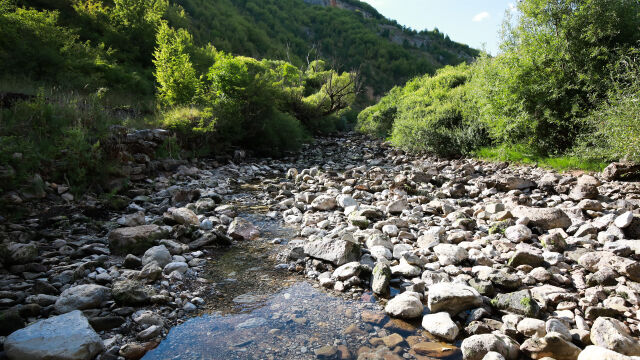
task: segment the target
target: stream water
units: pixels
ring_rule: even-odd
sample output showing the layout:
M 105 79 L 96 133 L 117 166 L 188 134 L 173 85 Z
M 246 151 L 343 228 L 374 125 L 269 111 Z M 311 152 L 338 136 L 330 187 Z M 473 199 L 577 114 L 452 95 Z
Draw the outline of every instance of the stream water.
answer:
M 332 294 L 300 275 L 277 267 L 278 245 L 273 244 L 273 239 L 281 239 L 285 243 L 295 237 L 295 230 L 287 227 L 267 213 L 249 209 L 250 205 L 240 215 L 255 224 L 262 231 L 260 240 L 240 242 L 232 247 L 213 256 L 209 261 L 207 277 L 215 283 L 215 290 L 207 300 L 207 311 L 173 328 L 159 346 L 145 355 L 144 360 L 171 359 L 337 359 L 353 359 L 370 351 L 372 356 L 362 355 L 364 359 L 399 359 L 406 358 L 429 359 L 433 358 L 456 359 L 462 358 L 456 347 L 436 342 L 430 335 L 421 331 L 419 323 L 410 323 L 386 317 L 380 304 L 371 293 L 340 295 Z

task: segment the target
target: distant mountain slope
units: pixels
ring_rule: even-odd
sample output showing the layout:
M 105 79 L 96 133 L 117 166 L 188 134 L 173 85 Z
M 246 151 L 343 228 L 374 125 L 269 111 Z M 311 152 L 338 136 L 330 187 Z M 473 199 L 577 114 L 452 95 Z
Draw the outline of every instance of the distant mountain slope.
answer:
M 152 54 L 156 44 L 156 28 L 163 18 L 174 28 L 186 28 L 193 35 L 195 45 L 201 46 L 210 43 L 220 50 L 249 57 L 287 60 L 300 67 L 313 59 L 323 59 L 341 71 L 359 69 L 370 99 L 415 76 L 434 72 L 445 65 L 469 61 L 478 55 L 478 51 L 452 41 L 438 30 L 417 32 L 403 27 L 383 16 L 368 4 L 355 0 L 56 0 L 0 0 L 0 75 L 9 74 L 60 85 L 86 89 L 102 87 L 150 95 L 154 93 Z
M 353 0 L 174 0 L 189 13 L 189 28 L 199 43 L 212 42 L 218 49 L 248 56 L 287 59 L 298 65 L 305 63 L 308 56 L 324 58 L 343 69 L 360 69 L 371 92 L 380 94 L 416 75 L 431 73 L 443 66 L 468 61 L 478 55 L 478 51 L 467 46 L 452 41 L 443 34 L 436 31 L 418 32 L 404 28 L 393 21 L 387 19 L 366 3 Z

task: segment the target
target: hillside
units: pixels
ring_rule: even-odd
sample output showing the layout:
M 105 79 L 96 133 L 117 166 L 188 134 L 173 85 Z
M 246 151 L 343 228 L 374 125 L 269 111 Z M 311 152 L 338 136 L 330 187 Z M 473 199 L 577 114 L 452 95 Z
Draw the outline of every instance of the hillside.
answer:
M 205 0 L 185 0 L 140 2 L 135 0 L 95 1 L 70 2 L 55 0 L 14 1 L 2 0 L 3 7 L 14 5 L 39 11 L 31 15 L 34 22 L 18 32 L 26 36 L 34 47 L 24 47 L 27 42 L 13 39 L 9 31 L 0 42 L 0 50 L 12 48 L 11 52 L 0 51 L 0 72 L 55 84 L 70 83 L 71 87 L 106 87 L 151 95 L 154 89 L 151 65 L 152 52 L 155 46 L 155 18 L 166 19 L 172 28 L 186 28 L 193 36 L 195 45 L 202 46 L 210 43 L 217 49 L 237 55 L 290 61 L 297 66 L 307 65 L 307 60 L 323 59 L 340 71 L 359 69 L 370 94 L 379 95 L 416 75 L 433 72 L 442 66 L 471 60 L 479 53 L 465 45 L 456 43 L 437 31 L 415 32 L 385 18 L 369 5 L 358 1 L 298 0 L 222 0 L 213 2 Z M 3 19 L 4 26 L 11 27 L 11 19 Z

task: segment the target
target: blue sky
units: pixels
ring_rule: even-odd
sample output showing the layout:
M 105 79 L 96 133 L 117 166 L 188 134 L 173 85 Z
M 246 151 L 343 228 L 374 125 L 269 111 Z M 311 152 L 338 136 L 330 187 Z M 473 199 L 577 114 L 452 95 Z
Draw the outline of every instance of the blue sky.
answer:
M 361 0 L 375 7 L 381 14 L 415 30 L 432 30 L 436 27 L 442 32 L 448 34 L 453 41 L 467 44 L 480 50 L 485 43 L 487 51 L 493 55 L 497 54 L 499 47 L 499 32 L 506 10 L 512 7 L 516 0 Z

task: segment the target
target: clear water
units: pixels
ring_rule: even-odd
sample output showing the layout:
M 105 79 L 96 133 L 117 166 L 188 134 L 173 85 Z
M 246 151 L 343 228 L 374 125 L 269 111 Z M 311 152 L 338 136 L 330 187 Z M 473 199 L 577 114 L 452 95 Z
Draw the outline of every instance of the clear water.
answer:
M 383 307 L 370 293 L 354 295 L 350 298 L 325 291 L 301 276 L 284 270 L 275 270 L 279 245 L 270 244 L 273 238 L 291 239 L 295 234 L 294 230 L 283 226 L 280 222 L 262 213 L 250 210 L 241 215 L 259 227 L 263 236 L 259 240 L 239 243 L 228 249 L 218 251 L 209 262 L 206 276 L 214 283 L 214 290 L 207 297 L 207 309 L 204 313 L 173 328 L 159 346 L 145 355 L 144 360 L 171 359 L 191 360 L 200 359 L 313 359 L 319 358 L 315 351 L 327 346 L 332 346 L 340 351 L 332 358 L 343 359 L 357 358 L 359 352 L 384 347 L 380 339 L 393 334 L 400 334 L 404 340 L 393 348 L 396 358 L 401 359 L 408 354 L 417 359 L 461 359 L 460 353 L 456 347 L 438 342 L 430 335 L 422 331 L 419 322 L 409 323 L 384 316 Z M 414 344 L 428 342 L 433 345 L 433 351 L 426 354 L 417 354 L 411 349 Z M 390 360 L 394 357 L 379 356 Z

